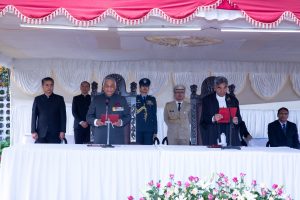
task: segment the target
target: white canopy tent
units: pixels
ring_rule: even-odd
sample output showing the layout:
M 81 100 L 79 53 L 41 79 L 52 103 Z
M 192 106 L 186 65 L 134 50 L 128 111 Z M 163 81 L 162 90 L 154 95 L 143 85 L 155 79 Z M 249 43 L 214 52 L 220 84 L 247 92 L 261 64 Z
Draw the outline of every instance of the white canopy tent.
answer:
M 290 32 L 285 33 L 257 32 L 222 32 L 221 29 L 237 28 L 238 29 L 253 28 L 245 19 L 240 11 L 211 10 L 199 12 L 195 19 L 183 25 L 173 25 L 158 17 L 151 16 L 148 21 L 134 28 L 181 28 L 181 31 L 139 31 L 131 31 L 128 27 L 112 18 L 108 17 L 96 26 L 110 28 L 106 31 L 84 30 L 65 30 L 72 25 L 64 16 L 59 16 L 45 24 L 48 28 L 41 26 L 22 27 L 20 21 L 15 15 L 9 14 L 0 18 L 0 63 L 12 69 L 11 91 L 12 95 L 12 139 L 14 143 L 28 142 L 30 135 L 30 120 L 33 97 L 41 92 L 40 87 L 40 79 L 46 76 L 52 76 L 55 80 L 55 92 L 64 96 L 67 105 L 68 115 L 68 129 L 67 134 L 72 135 L 72 116 L 70 110 L 72 96 L 79 92 L 79 83 L 83 80 L 100 82 L 105 75 L 111 73 L 119 73 L 124 77 L 128 86 L 131 81 L 137 81 L 144 76 L 152 79 L 152 93 L 157 97 L 159 106 L 159 134 L 161 138 L 166 135 L 166 128 L 163 123 L 162 112 L 165 102 L 172 100 L 172 87 L 176 84 L 182 83 L 188 86 L 192 84 L 201 84 L 205 77 L 212 75 L 223 75 L 227 77 L 230 83 L 236 84 L 237 96 L 241 102 L 242 114 L 250 132 L 256 138 L 266 138 L 266 124 L 276 118 L 276 110 L 283 105 L 287 106 L 291 111 L 290 119 L 300 125 L 300 110 L 297 104 L 286 103 L 290 101 L 298 101 L 300 92 L 300 60 L 299 53 L 300 33 Z M 218 44 L 204 46 L 182 45 L 168 46 L 148 42 L 144 37 L 157 37 L 164 39 L 168 38 L 181 40 L 185 38 L 207 38 L 221 40 Z M 298 29 L 298 26 L 287 18 L 275 30 Z M 285 102 L 276 106 L 265 107 L 270 102 Z M 264 104 L 264 110 L 259 106 L 253 107 L 248 104 Z M 189 28 L 200 28 L 202 29 L 194 32 Z M 126 28 L 123 31 L 117 28 Z M 189 27 L 188 31 L 182 30 Z

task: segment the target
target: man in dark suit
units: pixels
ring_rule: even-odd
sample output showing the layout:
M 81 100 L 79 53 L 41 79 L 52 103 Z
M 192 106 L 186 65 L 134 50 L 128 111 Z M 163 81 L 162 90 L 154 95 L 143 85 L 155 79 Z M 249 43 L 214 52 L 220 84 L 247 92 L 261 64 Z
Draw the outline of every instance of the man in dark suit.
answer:
M 95 144 L 107 144 L 107 131 L 108 125 L 105 123 L 106 119 L 101 120 L 101 116 L 105 117 L 114 114 L 115 116 L 118 115 L 119 119 L 113 122 L 111 126 L 109 123 L 110 128 L 110 132 L 109 143 L 112 144 L 125 144 L 125 132 L 124 127 L 129 123 L 131 118 L 130 111 L 128 104 L 125 98 L 115 93 L 117 85 L 115 79 L 111 78 L 105 78 L 103 82 L 103 89 L 104 93 L 94 97 L 93 101 L 92 101 L 87 114 L 87 120 L 90 125 L 94 127 L 93 131 L 94 139 Z
M 90 141 L 90 127 L 87 121 L 86 120 L 86 115 L 89 108 L 90 102 L 91 104 L 91 96 L 88 94 L 90 90 L 90 83 L 86 81 L 83 81 L 80 85 L 81 94 L 73 98 L 72 107 L 72 113 L 74 117 L 74 136 L 75 142 L 76 144 L 80 144 L 89 143 Z
M 289 111 L 287 108 L 283 107 L 279 109 L 277 114 L 278 120 L 276 120 L 268 125 L 268 135 L 270 146 L 272 147 L 287 146 L 293 148 L 299 148 L 299 141 L 297 128 L 296 124 L 291 122 L 286 119 L 288 119 Z
M 137 126 L 136 140 L 138 144 L 148 145 L 152 145 L 153 143 L 153 136 L 158 133 L 157 132 L 157 107 L 156 98 L 150 95 L 148 95 L 149 89 L 151 83 L 149 79 L 145 78 L 144 78 L 139 81 L 139 87 L 140 93 L 136 98 L 136 107 L 137 111 L 136 118 L 136 128 Z
M 242 121 L 241 119 L 238 100 L 233 96 L 227 93 L 228 89 L 228 80 L 224 77 L 219 76 L 215 78 L 214 83 L 214 90 L 215 92 L 203 98 L 202 105 L 201 124 L 204 130 L 203 137 L 203 145 L 213 145 L 218 144 L 220 138 L 220 134 L 223 133 L 226 135 L 226 139 L 227 145 L 240 146 L 241 144 L 238 131 L 238 124 Z M 223 114 L 219 114 L 219 108 L 229 108 L 231 107 L 236 107 L 237 109 L 236 116 L 232 118 L 233 126 L 232 130 L 231 139 L 230 138 L 230 123 L 225 124 L 217 123 L 223 118 Z
M 32 136 L 36 143 L 59 143 L 65 138 L 66 126 L 66 112 L 65 103 L 63 97 L 53 93 L 54 84 L 54 80 L 49 77 L 45 77 L 47 78 L 42 79 L 42 86 L 44 94 L 39 96 L 35 97 L 32 109 L 32 115 L 31 130 Z

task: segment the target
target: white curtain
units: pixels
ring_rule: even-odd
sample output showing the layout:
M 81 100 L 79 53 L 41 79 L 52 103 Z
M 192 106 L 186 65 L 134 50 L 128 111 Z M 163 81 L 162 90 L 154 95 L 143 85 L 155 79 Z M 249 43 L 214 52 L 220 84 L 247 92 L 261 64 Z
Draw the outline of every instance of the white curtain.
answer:
M 49 68 L 44 68 L 41 70 L 38 69 L 40 68 L 34 68 L 32 67 L 28 68 L 24 68 L 18 67 L 20 68 L 14 68 L 12 72 L 12 77 L 15 82 L 16 82 L 20 89 L 22 89 L 25 93 L 29 95 L 33 95 L 37 94 L 41 92 L 41 82 L 42 78 L 46 77 L 51 76 L 51 69 Z
M 300 74 L 296 73 L 298 74 L 292 74 L 290 75 L 290 79 L 292 83 L 293 88 L 294 90 L 297 94 L 298 95 L 300 96 Z
M 257 95 L 264 99 L 270 99 L 276 96 L 280 91 L 284 85 L 287 79 L 287 74 L 277 73 L 250 73 L 249 77 L 250 79 L 253 90 L 255 91 Z
M 92 66 L 92 62 L 90 61 L 85 62 L 81 61 L 76 61 L 72 60 L 70 61 L 64 61 L 58 62 L 54 69 L 53 68 L 55 78 L 56 78 L 60 85 L 63 85 L 66 92 L 70 93 L 72 95 L 78 94 L 80 91 L 79 85 L 82 81 L 86 81 L 90 82 L 92 79 L 92 71 L 90 70 Z
M 195 84 L 198 86 L 198 90 L 200 89 L 201 91 L 201 85 L 204 80 L 209 76 L 209 73 L 201 73 L 183 72 L 174 72 L 173 75 L 174 85 L 181 84 L 185 86 L 186 87 L 186 91 L 189 91 L 191 85 Z
M 245 86 L 247 75 L 247 73 L 243 72 L 213 72 L 212 75 L 217 76 L 223 76 L 227 78 L 230 86 L 230 84 L 234 84 L 235 86 L 235 94 L 237 94 L 241 93 Z
M 198 84 L 199 88 L 203 80 L 209 75 L 224 76 L 228 79 L 230 84 L 233 83 L 236 87 L 235 93 L 238 94 L 243 91 L 248 75 L 251 82 L 251 86 L 254 92 L 263 99 L 272 99 L 278 94 L 290 76 L 291 84 L 296 93 L 300 96 L 300 80 L 297 75 L 300 74 L 300 65 L 293 63 L 260 63 L 238 62 L 202 61 L 124 61 L 106 62 L 83 60 L 66 60 L 60 59 L 56 60 L 16 60 L 13 64 L 13 71 L 12 78 L 25 93 L 31 95 L 35 95 L 40 93 L 40 80 L 45 77 L 53 74 L 59 85 L 72 96 L 79 92 L 79 83 L 84 80 L 91 81 L 95 81 L 101 84 L 104 77 L 109 74 L 113 73 L 117 73 L 123 76 L 128 89 L 131 81 L 137 82 L 142 78 L 146 77 L 153 81 L 150 90 L 150 94 L 157 95 L 169 84 L 184 84 L 188 89 L 191 84 Z
M 143 78 L 147 78 L 151 80 L 151 85 L 150 89 L 149 94 L 153 95 L 157 95 L 166 87 L 169 82 L 170 78 L 170 74 L 166 72 L 149 72 L 143 71 L 141 72 L 135 72 L 134 76 L 134 80 L 137 82 L 139 82 L 139 80 Z

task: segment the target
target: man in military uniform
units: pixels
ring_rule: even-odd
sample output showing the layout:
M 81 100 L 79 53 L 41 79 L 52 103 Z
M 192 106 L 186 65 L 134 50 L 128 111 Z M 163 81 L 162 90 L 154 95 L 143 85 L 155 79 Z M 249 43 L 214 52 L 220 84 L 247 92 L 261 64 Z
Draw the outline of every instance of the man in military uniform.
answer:
M 136 136 L 136 140 L 138 144 L 151 145 L 153 144 L 153 138 L 154 134 L 157 134 L 157 105 L 155 97 L 148 95 L 150 83 L 151 83 L 149 79 L 145 78 L 144 78 L 139 81 L 139 85 L 140 95 L 137 95 L 136 100 L 136 107 L 137 111 L 136 118 L 136 125 L 137 129 Z
M 174 100 L 170 102 L 166 103 L 164 110 L 164 120 L 168 127 L 167 136 L 169 145 L 189 145 L 190 139 L 190 132 L 191 112 L 191 108 L 190 103 L 184 100 L 185 98 L 185 86 L 181 85 L 176 85 L 174 88 Z

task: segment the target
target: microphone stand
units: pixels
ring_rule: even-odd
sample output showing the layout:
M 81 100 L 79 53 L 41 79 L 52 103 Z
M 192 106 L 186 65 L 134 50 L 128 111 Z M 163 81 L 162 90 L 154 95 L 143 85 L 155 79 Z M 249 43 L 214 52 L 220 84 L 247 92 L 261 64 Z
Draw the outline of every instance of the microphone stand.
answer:
M 231 112 L 230 108 L 231 110 L 230 106 L 228 109 L 229 109 L 230 118 L 229 127 L 230 125 L 229 130 L 229 146 L 221 147 L 221 149 L 232 149 L 241 150 L 241 147 L 239 146 L 232 146 L 232 130 L 234 126 L 233 121 L 232 114 L 231 116 Z
M 110 143 L 110 124 L 111 124 L 113 128 L 113 126 L 109 118 L 108 117 L 108 109 L 109 99 L 106 99 L 106 112 L 105 119 L 105 123 L 107 127 L 107 142 L 106 144 L 101 146 L 101 147 L 106 148 L 113 148 L 115 147 L 111 144 Z

